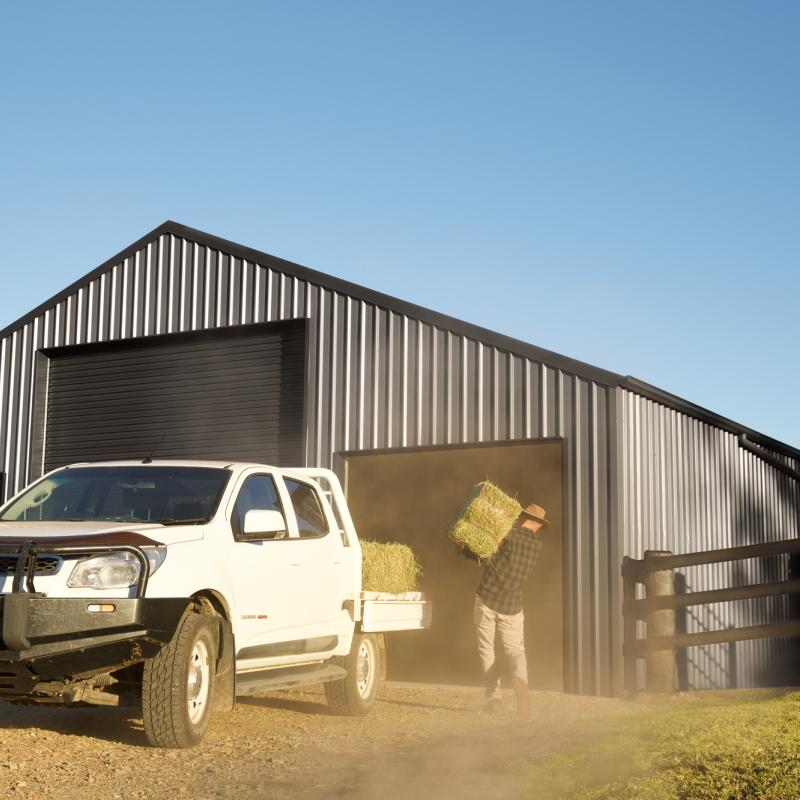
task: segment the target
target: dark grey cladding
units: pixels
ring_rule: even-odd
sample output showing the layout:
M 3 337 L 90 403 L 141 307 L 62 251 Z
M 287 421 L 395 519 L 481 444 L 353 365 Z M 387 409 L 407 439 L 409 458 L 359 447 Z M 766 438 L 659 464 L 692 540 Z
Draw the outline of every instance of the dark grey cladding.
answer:
M 8 497 L 37 473 L 31 465 L 34 408 L 44 402 L 34 391 L 36 352 L 46 348 L 299 318 L 308 319 L 307 376 L 303 450 L 306 463 L 339 468 L 335 454 L 343 451 L 562 436 L 566 443 L 564 472 L 566 681 L 569 691 L 611 694 L 621 690 L 620 562 L 624 554 L 639 557 L 645 548 L 696 550 L 800 535 L 798 483 L 736 444 L 743 434 L 796 471 L 800 466 L 800 452 L 638 382 L 168 221 L 0 334 L 0 443 Z M 787 657 L 790 642 L 737 645 L 739 685 L 779 682 L 785 677 L 773 655 Z M 719 645 L 690 652 L 690 682 L 696 686 L 725 685 L 730 654 Z M 759 616 L 790 613 L 778 604 L 700 611 L 690 630 L 754 622 Z M 761 567 L 732 576 L 722 569 L 686 576 L 693 588 L 717 588 L 732 580 L 751 581 Z

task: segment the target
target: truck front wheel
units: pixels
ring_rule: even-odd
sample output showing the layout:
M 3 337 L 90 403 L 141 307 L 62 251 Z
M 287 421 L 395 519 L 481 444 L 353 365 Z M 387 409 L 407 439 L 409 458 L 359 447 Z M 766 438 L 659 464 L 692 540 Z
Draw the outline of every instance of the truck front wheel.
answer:
M 356 716 L 367 714 L 374 703 L 377 696 L 382 670 L 382 651 L 374 634 L 354 634 L 350 653 L 345 657 L 334 657 L 331 662 L 347 670 L 347 676 L 343 679 L 326 683 L 324 688 L 327 702 L 335 714 Z
M 142 683 L 142 705 L 144 728 L 147 738 L 152 745 L 171 748 L 189 748 L 200 742 L 208 727 L 213 701 L 214 666 L 217 654 L 216 634 L 211 618 L 191 611 L 185 615 L 170 643 L 162 648 L 156 656 L 145 662 Z

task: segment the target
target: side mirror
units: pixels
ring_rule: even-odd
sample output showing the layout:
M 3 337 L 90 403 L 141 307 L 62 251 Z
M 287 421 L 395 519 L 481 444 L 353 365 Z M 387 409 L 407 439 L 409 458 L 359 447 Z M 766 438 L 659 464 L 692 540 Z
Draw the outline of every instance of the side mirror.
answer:
M 275 510 L 252 509 L 245 514 L 242 533 L 245 538 L 264 538 L 279 539 L 285 537 L 287 532 L 287 527 L 282 514 Z

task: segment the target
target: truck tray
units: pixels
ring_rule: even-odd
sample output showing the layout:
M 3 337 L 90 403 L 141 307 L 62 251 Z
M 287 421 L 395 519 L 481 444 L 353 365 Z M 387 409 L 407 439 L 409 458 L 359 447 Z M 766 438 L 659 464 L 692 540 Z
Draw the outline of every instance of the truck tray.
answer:
M 361 592 L 362 610 L 361 630 L 367 633 L 373 633 L 406 630 L 416 630 L 431 627 L 432 602 L 426 600 L 422 592 L 409 592 L 398 594 L 375 592 Z

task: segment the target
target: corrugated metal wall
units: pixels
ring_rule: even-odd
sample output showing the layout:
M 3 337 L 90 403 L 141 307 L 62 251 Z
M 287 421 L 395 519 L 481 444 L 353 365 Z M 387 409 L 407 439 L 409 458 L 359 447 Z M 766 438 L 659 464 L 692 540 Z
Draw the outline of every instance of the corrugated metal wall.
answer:
M 645 549 L 671 550 L 676 554 L 800 537 L 800 485 L 739 445 L 737 436 L 630 392 L 620 389 L 623 507 L 624 555 L 641 558 Z M 734 683 L 742 687 L 797 683 L 800 648 L 793 638 L 687 648 L 684 658 L 690 688 L 726 688 Z M 685 621 L 687 633 L 785 620 L 798 612 L 793 598 L 780 597 L 689 608 Z M 688 592 L 785 579 L 788 575 L 788 556 L 681 569 Z M 777 453 L 770 454 L 797 471 L 799 463 Z
M 35 351 L 41 348 L 301 317 L 309 317 L 310 371 L 305 450 L 308 463 L 336 467 L 334 453 L 345 450 L 547 437 L 565 438 L 565 562 L 568 566 L 565 585 L 567 687 L 574 692 L 611 693 L 613 672 L 619 672 L 618 578 L 620 558 L 613 498 L 617 489 L 615 389 L 320 285 L 167 232 L 114 265 L 4 339 L 0 345 L 0 435 L 7 496 L 21 488 L 29 477 Z

